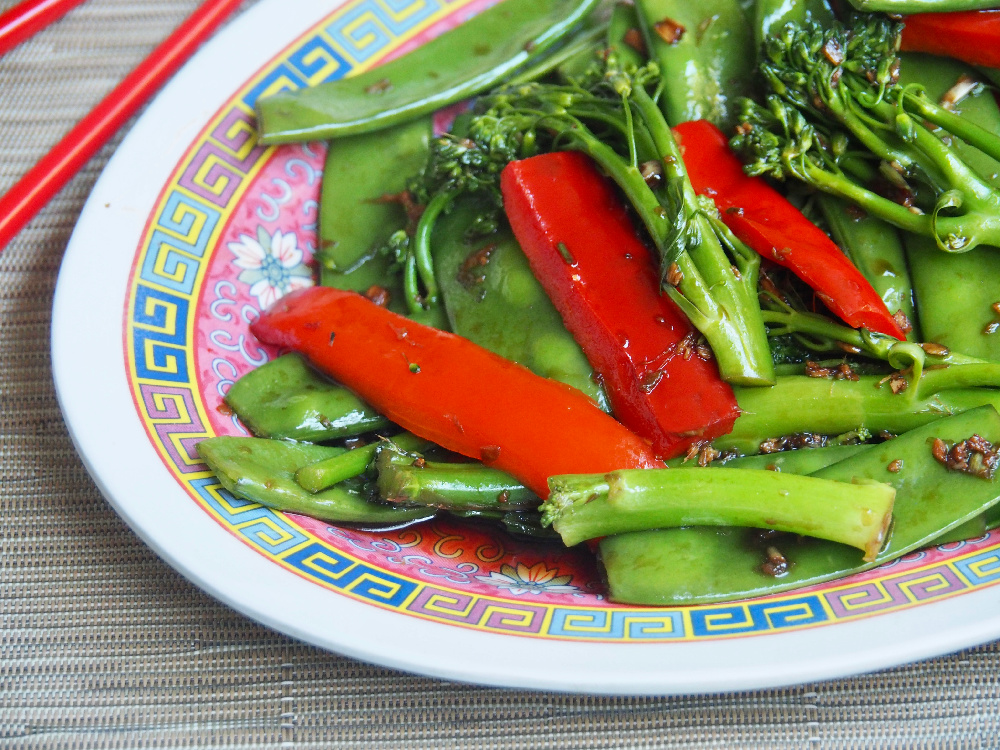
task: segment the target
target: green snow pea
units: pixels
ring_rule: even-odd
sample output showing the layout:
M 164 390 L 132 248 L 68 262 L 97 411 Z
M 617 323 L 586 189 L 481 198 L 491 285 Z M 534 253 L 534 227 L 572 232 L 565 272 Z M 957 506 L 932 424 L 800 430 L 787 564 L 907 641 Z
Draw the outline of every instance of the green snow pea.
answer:
M 509 228 L 505 227 L 485 238 L 469 239 L 468 232 L 481 208 L 475 198 L 462 198 L 436 224 L 433 239 L 435 272 L 452 331 L 504 357 L 527 367 L 537 374 L 566 383 L 582 391 L 605 411 L 609 409 L 604 391 L 596 382 L 592 368 L 579 346 L 565 327 L 559 314 L 532 273 L 527 259 Z
M 753 26 L 737 0 L 639 0 L 636 4 L 650 57 L 659 64 L 666 85 L 660 96 L 660 105 L 669 124 L 673 126 L 685 121 L 703 119 L 711 121 L 728 133 L 736 119 L 736 102 L 741 97 L 749 95 L 755 66 L 749 62 L 755 59 Z
M 302 467 L 296 474 L 296 480 L 300 486 L 312 493 L 319 492 L 341 482 L 358 476 L 371 469 L 378 453 L 384 442 L 380 440 Z M 432 447 L 433 443 L 406 432 L 401 432 L 387 439 L 401 451 L 425 451 Z
M 321 194 L 318 260 L 322 285 L 362 292 L 375 285 L 387 288 L 391 296 L 390 308 L 398 312 L 406 312 L 401 283 L 388 270 L 393 259 L 377 253 L 393 232 L 406 226 L 408 219 L 403 204 L 390 198 L 405 191 L 407 179 L 419 173 L 427 159 L 433 124 L 429 117 L 422 117 L 386 130 L 338 139 L 330 142 L 325 164 Z
M 949 12 L 988 9 L 997 8 L 997 0 L 849 0 L 857 10 L 865 12 L 883 12 L 893 14 L 904 14 Z
M 731 433 L 714 441 L 716 447 L 722 449 L 734 448 L 745 454 L 758 453 L 762 439 L 805 432 L 838 435 L 862 428 L 877 432 L 902 433 L 928 423 L 944 415 L 959 413 L 979 406 L 992 405 L 1000 409 L 1000 390 L 972 386 L 1000 383 L 1000 370 L 990 370 L 991 365 L 953 365 L 946 369 L 925 371 L 917 385 L 911 384 L 905 390 L 895 395 L 887 382 L 879 387 L 880 377 L 863 375 L 856 381 L 800 376 L 779 376 L 773 388 L 734 388 L 742 412 Z
M 503 83 L 514 85 L 536 81 L 552 74 L 565 81 L 585 73 L 595 62 L 598 54 L 605 46 L 605 39 L 608 32 L 608 19 L 605 14 L 595 12 L 585 19 L 579 32 L 574 34 L 562 45 L 549 54 L 534 62 Z
M 380 496 L 388 501 L 429 506 L 449 510 L 487 510 L 504 511 L 536 509 L 541 500 L 507 473 L 476 463 L 447 463 L 422 460 L 416 461 L 414 456 L 399 452 L 390 445 L 381 446 L 375 463 L 378 473 L 377 484 Z
M 613 600 L 637 604 L 672 605 L 718 602 L 760 596 L 809 585 L 866 570 L 937 541 L 950 531 L 996 507 L 1000 494 L 998 482 L 947 470 L 932 457 L 928 443 L 934 437 L 957 442 L 975 433 L 995 442 L 1000 440 L 1000 417 L 992 407 L 983 407 L 955 416 L 943 418 L 886 442 L 866 448 L 854 456 L 817 471 L 811 476 L 847 482 L 863 478 L 888 483 L 896 489 L 891 537 L 873 562 L 863 562 L 861 552 L 845 545 L 813 539 L 779 538 L 760 540 L 759 535 L 742 528 L 718 529 L 705 527 L 659 530 L 609 537 L 601 542 L 600 552 Z M 767 546 L 774 546 L 789 562 L 788 572 L 779 578 L 761 572 Z M 901 460 L 899 472 L 889 471 L 890 463 Z
M 641 34 L 641 23 L 635 5 L 618 2 L 613 9 L 607 32 L 607 47 L 616 54 L 623 65 L 629 65 L 642 66 L 646 61 L 644 55 L 625 40 L 630 33 Z
M 917 320 L 914 309 L 912 285 L 904 246 L 897 229 L 877 217 L 856 215 L 844 200 L 825 194 L 819 194 L 818 202 L 835 241 L 867 279 L 885 303 L 890 313 L 902 312 L 911 323 L 913 330 L 907 334 L 907 340 L 921 341 L 917 328 Z
M 429 113 L 494 86 L 540 58 L 576 28 L 598 5 L 598 0 L 505 0 L 408 54 L 359 75 L 295 91 L 284 91 L 261 99 L 257 104 L 262 143 L 272 144 L 334 138 L 389 127 Z
M 968 355 L 1000 362 L 1000 315 L 992 307 L 1000 301 L 1000 249 L 980 246 L 967 253 L 942 253 L 932 240 L 905 233 L 904 238 L 916 297 L 917 313 L 924 338 Z M 975 76 L 974 70 L 957 61 L 922 54 L 904 53 L 900 70 L 902 83 L 921 83 L 931 98 L 940 98 L 964 75 Z M 1000 132 L 1000 110 L 990 90 L 984 90 L 961 99 L 956 108 L 962 116 L 994 132 Z M 982 152 L 955 139 L 953 145 L 973 169 L 993 185 L 1000 186 L 1000 164 Z
M 782 451 L 776 453 L 741 456 L 722 462 L 711 463 L 711 467 L 734 468 L 781 471 L 794 474 L 809 474 L 831 464 L 854 455 L 869 446 L 854 444 L 846 444 L 821 447 Z M 666 461 L 669 468 L 700 468 L 695 460 L 684 461 L 681 457 Z
M 389 422 L 345 388 L 339 386 L 311 368 L 299 354 L 286 354 L 246 374 L 232 386 L 226 396 L 226 402 L 255 436 L 267 438 L 283 438 L 302 441 L 319 442 L 343 438 L 385 428 Z
M 435 511 L 427 508 L 409 508 L 378 504 L 368 501 L 360 491 L 360 483 L 344 483 L 316 494 L 309 493 L 295 482 L 295 474 L 302 467 L 343 453 L 344 449 L 260 438 L 216 437 L 204 440 L 197 445 L 198 452 L 226 489 L 237 496 L 280 511 L 306 515 L 323 521 L 361 523 L 403 523 L 432 517 Z

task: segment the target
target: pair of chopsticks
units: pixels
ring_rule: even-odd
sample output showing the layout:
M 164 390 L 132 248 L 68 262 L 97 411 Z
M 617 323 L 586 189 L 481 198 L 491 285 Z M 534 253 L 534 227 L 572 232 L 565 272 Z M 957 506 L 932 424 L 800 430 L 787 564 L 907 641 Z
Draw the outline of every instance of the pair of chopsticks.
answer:
M 161 87 L 244 0 L 207 0 L 125 78 L 44 157 L 0 199 L 0 251 L 22 229 L 140 107 Z M 84 0 L 27 0 L 0 15 L 0 55 L 49 24 L 59 18 Z

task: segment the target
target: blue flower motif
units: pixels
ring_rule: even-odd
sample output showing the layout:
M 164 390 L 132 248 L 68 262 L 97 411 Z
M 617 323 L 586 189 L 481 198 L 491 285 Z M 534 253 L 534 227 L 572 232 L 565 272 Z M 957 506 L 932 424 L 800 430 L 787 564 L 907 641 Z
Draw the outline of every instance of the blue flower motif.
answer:
M 260 309 L 265 309 L 287 293 L 296 289 L 313 285 L 311 270 L 303 261 L 303 251 L 298 248 L 296 235 L 292 232 L 284 233 L 277 229 L 272 237 L 261 225 L 257 231 L 257 238 L 242 233 L 238 242 L 228 242 L 229 249 L 237 257 L 233 264 L 242 269 L 237 279 L 250 286 L 249 293 L 257 299 Z

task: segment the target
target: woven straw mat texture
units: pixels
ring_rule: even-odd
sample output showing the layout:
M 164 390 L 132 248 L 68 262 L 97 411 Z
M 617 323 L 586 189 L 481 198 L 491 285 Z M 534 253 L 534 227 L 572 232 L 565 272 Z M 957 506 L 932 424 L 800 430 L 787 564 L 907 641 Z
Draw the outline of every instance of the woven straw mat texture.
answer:
M 172 570 L 147 549 L 104 501 L 73 450 L 55 399 L 49 363 L 50 306 L 61 257 L 84 199 L 117 143 L 109 144 L 0 256 L 0 746 L 6 748 L 138 748 L 142 747 L 425 748 L 1000 748 L 1000 643 L 859 678 L 732 695 L 659 699 L 603 698 L 489 689 L 451 684 L 374 667 L 310 647 L 263 627 L 211 599 Z M 197 4 L 192 0 L 90 0 L 0 61 L 0 190 L 6 190 Z

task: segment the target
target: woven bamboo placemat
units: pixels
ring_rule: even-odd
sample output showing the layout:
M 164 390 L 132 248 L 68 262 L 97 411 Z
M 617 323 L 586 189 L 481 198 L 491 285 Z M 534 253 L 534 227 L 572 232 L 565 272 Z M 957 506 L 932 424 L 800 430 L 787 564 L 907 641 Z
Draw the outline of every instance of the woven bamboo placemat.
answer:
M 55 399 L 49 363 L 50 306 L 61 256 L 84 200 L 115 145 L 111 143 L 0 256 L 0 745 L 12 748 L 266 747 L 409 748 L 1000 748 L 1000 643 L 863 677 L 744 694 L 663 699 L 600 698 L 460 686 L 370 666 L 307 646 L 259 625 L 221 605 L 184 580 L 146 548 L 103 500 L 73 450 Z M 91 0 L 0 62 L 0 190 L 5 190 L 196 5 L 192 0 Z

